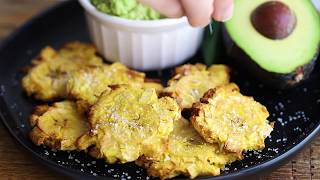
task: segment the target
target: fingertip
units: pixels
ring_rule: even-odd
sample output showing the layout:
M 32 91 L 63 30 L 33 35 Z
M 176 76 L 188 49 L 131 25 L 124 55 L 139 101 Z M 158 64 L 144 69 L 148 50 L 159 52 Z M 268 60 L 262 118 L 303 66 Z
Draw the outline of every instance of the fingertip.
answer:
M 199 1 L 191 0 L 181 0 L 181 3 L 185 13 L 188 19 L 190 25 L 194 27 L 203 27 L 209 24 L 211 19 L 211 17 L 213 10 L 213 0 L 203 0 Z
M 191 17 L 187 17 L 188 19 L 189 24 L 193 27 L 204 27 L 208 25 L 209 24 L 211 20 L 210 18 L 206 19 L 196 19 Z
M 231 19 L 233 15 L 234 7 L 233 0 L 215 0 L 215 10 L 212 16 L 214 20 L 223 22 L 227 21 Z

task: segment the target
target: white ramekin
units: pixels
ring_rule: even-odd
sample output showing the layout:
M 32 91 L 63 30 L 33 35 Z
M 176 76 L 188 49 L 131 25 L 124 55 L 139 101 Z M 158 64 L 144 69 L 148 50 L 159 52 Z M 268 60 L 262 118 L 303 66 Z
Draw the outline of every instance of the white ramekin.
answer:
M 203 28 L 192 28 L 188 23 L 186 17 L 175 19 L 165 19 L 145 21 L 141 20 L 130 20 L 105 14 L 98 11 L 96 9 L 90 2 L 90 0 L 79 0 L 85 11 L 90 34 L 93 41 L 97 47 L 99 53 L 103 55 L 108 60 L 114 62 L 120 62 L 132 68 L 140 70 L 157 70 L 162 69 L 180 64 L 195 54 L 200 45 L 203 35 Z

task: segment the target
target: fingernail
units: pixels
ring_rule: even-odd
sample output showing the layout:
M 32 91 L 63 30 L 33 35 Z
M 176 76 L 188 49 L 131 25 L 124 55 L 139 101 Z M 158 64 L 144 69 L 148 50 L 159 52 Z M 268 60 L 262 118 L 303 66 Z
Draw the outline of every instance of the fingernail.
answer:
M 221 9 L 214 12 L 213 17 L 216 21 L 220 21 L 223 22 L 227 21 L 231 19 L 233 15 L 234 6 L 232 3 L 230 6 L 226 6 L 226 8 L 225 9 Z
M 222 22 L 224 22 L 230 20 L 232 18 L 234 9 L 234 5 L 232 4 L 233 5 L 229 6 L 228 7 L 224 12 L 225 13 L 221 14 L 221 18 L 220 16 Z

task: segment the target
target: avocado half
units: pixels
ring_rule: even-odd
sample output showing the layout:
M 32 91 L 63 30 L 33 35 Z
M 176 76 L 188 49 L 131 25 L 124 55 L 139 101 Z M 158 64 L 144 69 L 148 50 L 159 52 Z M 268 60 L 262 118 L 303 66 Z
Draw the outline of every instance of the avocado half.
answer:
M 320 16 L 310 0 L 283 0 L 279 1 L 261 0 L 234 0 L 235 6 L 233 18 L 224 24 L 224 40 L 228 55 L 235 59 L 249 71 L 262 80 L 273 87 L 280 88 L 284 88 L 291 87 L 308 78 L 313 70 L 318 55 L 320 44 Z

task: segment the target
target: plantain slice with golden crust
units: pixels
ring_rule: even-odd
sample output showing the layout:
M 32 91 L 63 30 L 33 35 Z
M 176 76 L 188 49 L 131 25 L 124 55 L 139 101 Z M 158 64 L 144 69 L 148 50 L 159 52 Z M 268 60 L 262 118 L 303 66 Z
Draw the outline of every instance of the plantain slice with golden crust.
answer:
M 164 88 L 161 83 L 160 80 L 156 79 L 150 79 L 146 78 L 142 84 L 141 87 L 144 88 L 154 88 L 159 95 L 163 90 Z
M 220 170 L 224 168 L 225 164 L 231 163 L 239 158 L 235 153 L 220 152 L 218 144 L 212 144 L 205 142 L 199 134 L 195 130 L 186 119 L 180 119 L 175 121 L 174 125 L 174 129 L 170 136 L 169 136 L 167 148 L 162 154 L 154 154 L 151 156 L 143 156 L 139 158 L 136 162 L 136 164 L 145 168 L 150 176 L 159 177 L 162 179 L 172 178 L 176 176 L 183 175 L 193 178 L 204 175 L 215 176 L 220 174 Z
M 127 84 L 140 87 L 141 86 L 146 87 L 148 86 L 157 88 L 158 90 L 162 89 L 160 84 L 153 82 L 145 82 L 145 74 L 140 72 L 134 71 L 119 63 L 115 63 L 111 65 L 106 65 L 98 67 L 89 67 L 81 69 L 72 73 L 68 82 L 67 87 L 67 91 L 70 93 L 68 94 L 78 100 L 82 101 L 82 104 L 86 104 L 90 106 L 96 102 L 101 93 L 107 89 L 109 85 L 123 84 Z
M 89 130 L 89 126 L 86 117 L 82 113 L 78 111 L 75 102 L 69 101 L 65 101 L 61 102 L 53 103 L 53 106 L 41 105 L 43 106 L 37 106 L 34 112 L 30 118 L 30 123 L 33 128 L 30 134 L 31 139 L 35 145 L 46 145 L 52 148 L 59 150 L 77 150 L 76 143 L 78 138 Z
M 111 88 L 112 90 L 105 91 L 91 109 L 89 116 L 89 122 L 91 127 L 90 134 L 83 135 L 78 141 L 78 148 L 84 150 L 91 146 L 95 146 L 91 152 L 96 157 L 104 158 L 109 163 L 114 163 L 118 162 L 123 163 L 134 161 L 142 155 L 161 151 L 163 144 L 173 129 L 173 121 L 180 118 L 180 109 L 176 102 L 171 97 L 158 98 L 154 88 L 146 89 L 125 85 L 118 85 Z
M 264 140 L 270 134 L 273 129 L 273 124 L 267 120 L 269 114 L 266 107 L 257 102 L 251 97 L 244 96 L 240 93 L 237 85 L 233 83 L 227 85 L 221 86 L 206 92 L 200 102 L 193 104 L 191 121 L 194 127 L 208 143 L 219 143 L 226 151 L 238 153 L 239 155 L 248 150 L 260 150 L 265 147 Z
M 168 87 L 164 89 L 163 95 L 168 95 L 175 98 L 179 104 L 181 108 L 191 108 L 192 104 L 198 101 L 202 97 L 205 92 L 211 88 L 214 88 L 220 85 L 228 84 L 230 78 L 229 71 L 230 71 L 228 67 L 224 65 L 213 65 L 208 68 L 202 64 L 194 64 L 196 65 L 187 64 L 176 68 L 174 77 L 168 82 Z
M 38 58 L 32 61 L 33 66 L 29 70 L 27 75 L 23 78 L 22 82 L 22 86 L 29 96 L 33 95 L 37 99 L 45 101 L 49 101 L 54 100 L 60 98 L 67 98 L 68 94 L 66 90 L 66 85 L 71 72 L 83 67 L 92 66 L 102 66 L 102 59 L 95 55 L 96 49 L 92 45 L 76 42 L 66 44 L 61 50 L 57 51 L 50 47 L 47 47 L 42 50 Z

